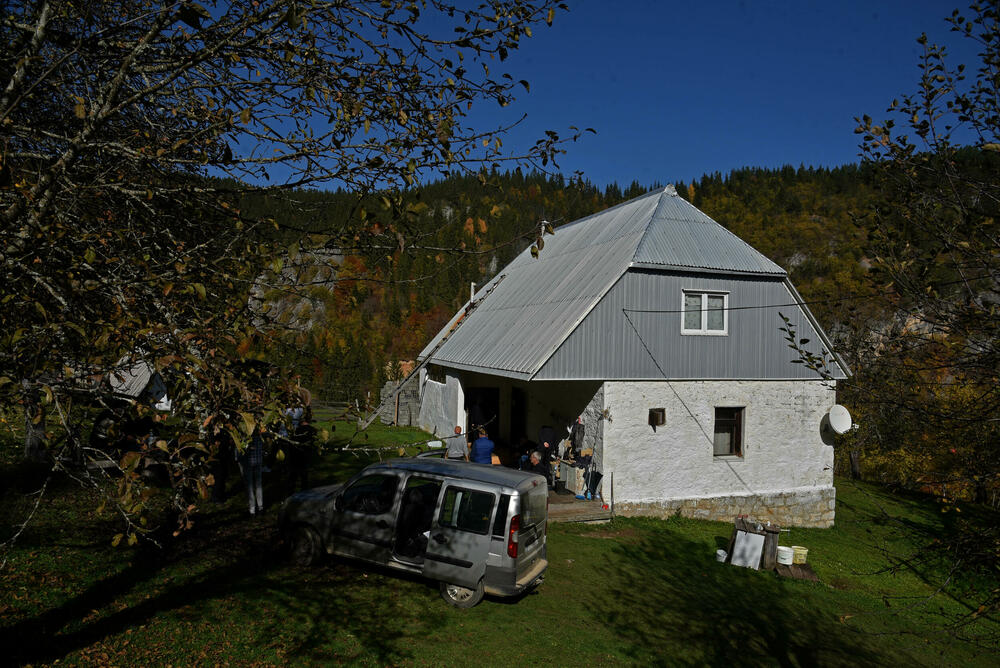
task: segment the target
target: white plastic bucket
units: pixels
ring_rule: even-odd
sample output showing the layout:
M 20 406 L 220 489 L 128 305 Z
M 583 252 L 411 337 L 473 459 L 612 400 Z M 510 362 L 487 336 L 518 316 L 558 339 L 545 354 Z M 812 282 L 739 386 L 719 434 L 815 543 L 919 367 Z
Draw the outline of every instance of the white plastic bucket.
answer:
M 791 565 L 793 562 L 794 552 L 793 548 L 785 546 L 777 546 L 777 563 L 784 565 Z
M 798 564 L 805 564 L 807 560 L 808 549 L 802 546 L 792 546 L 793 554 L 793 563 Z
M 725 562 L 728 555 L 726 551 L 719 548 L 716 553 L 716 558 L 718 562 Z

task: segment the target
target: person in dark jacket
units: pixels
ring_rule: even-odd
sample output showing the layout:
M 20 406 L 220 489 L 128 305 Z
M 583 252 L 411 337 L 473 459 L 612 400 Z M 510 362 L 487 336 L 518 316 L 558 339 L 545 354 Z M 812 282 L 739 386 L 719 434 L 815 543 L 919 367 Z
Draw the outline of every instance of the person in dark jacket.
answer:
M 527 470 L 531 472 L 536 473 L 545 477 L 547 485 L 551 487 L 551 466 L 547 463 L 543 462 L 542 457 L 539 451 L 533 451 L 530 456 Z
M 548 471 L 545 475 L 551 489 L 553 485 L 552 463 L 558 459 L 558 448 L 545 440 L 539 447 L 537 451 L 539 453 L 541 465 Z
M 210 469 L 213 480 L 211 499 L 214 503 L 222 503 L 226 500 L 228 477 L 231 463 L 234 458 L 235 445 L 229 432 L 222 421 L 218 420 L 212 424 L 212 456 L 210 462 Z
M 288 481 L 290 492 L 309 488 L 309 470 L 315 449 L 316 430 L 311 424 L 311 415 L 308 411 L 302 415 L 287 447 L 286 464 L 288 468 Z M 299 481 L 302 485 L 297 488 Z

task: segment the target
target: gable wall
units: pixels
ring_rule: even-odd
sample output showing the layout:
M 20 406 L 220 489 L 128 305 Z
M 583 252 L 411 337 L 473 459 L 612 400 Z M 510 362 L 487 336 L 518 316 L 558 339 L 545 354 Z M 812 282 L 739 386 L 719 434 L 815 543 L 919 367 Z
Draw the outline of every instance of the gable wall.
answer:
M 835 402 L 835 387 L 822 381 L 650 381 L 644 382 L 607 382 L 604 386 L 604 405 L 612 420 L 605 422 L 603 470 L 606 479 L 613 472 L 616 513 L 669 515 L 675 512 L 707 519 L 728 520 L 743 512 L 757 519 L 802 526 L 830 526 L 833 521 L 833 447 L 825 442 L 820 431 L 823 416 Z M 713 455 L 714 412 L 716 407 L 744 407 L 744 452 L 742 457 L 718 457 Z M 649 408 L 666 408 L 666 424 L 654 430 L 648 424 Z
M 630 269 L 570 335 L 537 374 L 535 379 L 708 379 L 817 379 L 816 373 L 792 362 L 798 356 L 788 346 L 779 329 L 783 324 L 778 312 L 790 317 L 799 338 L 810 339 L 809 347 L 818 353 L 821 347 L 818 335 L 780 278 L 676 273 Z M 683 289 L 724 291 L 729 293 L 728 336 L 681 336 L 681 306 Z M 629 317 L 641 336 L 642 342 L 626 319 L 622 309 L 650 310 L 655 312 L 629 312 Z

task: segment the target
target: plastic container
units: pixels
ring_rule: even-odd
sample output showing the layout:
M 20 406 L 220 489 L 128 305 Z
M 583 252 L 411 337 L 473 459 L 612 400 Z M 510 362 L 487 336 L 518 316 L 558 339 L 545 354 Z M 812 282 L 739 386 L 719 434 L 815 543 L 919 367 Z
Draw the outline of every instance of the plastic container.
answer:
M 718 549 L 716 553 L 716 558 L 718 562 L 724 563 L 728 555 L 726 551 L 722 549 Z
M 792 546 L 793 554 L 793 564 L 805 564 L 807 560 L 808 549 L 802 546 Z
M 784 565 L 790 565 L 793 563 L 794 553 L 793 548 L 785 546 L 777 546 L 777 563 Z

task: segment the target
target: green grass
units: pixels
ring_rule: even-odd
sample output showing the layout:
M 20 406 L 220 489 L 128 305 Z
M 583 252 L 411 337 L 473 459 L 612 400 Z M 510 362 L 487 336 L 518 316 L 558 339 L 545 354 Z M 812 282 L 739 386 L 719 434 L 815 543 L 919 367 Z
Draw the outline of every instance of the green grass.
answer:
M 223 505 L 207 507 L 190 533 L 160 549 L 111 549 L 114 518 L 96 515 L 97 496 L 57 478 L 31 526 L 9 552 L 0 576 L 0 644 L 10 662 L 118 665 L 262 664 L 443 665 L 852 665 L 997 665 L 998 622 L 985 618 L 955 629 L 948 624 L 975 608 L 971 589 L 997 585 L 960 576 L 935 595 L 949 574 L 949 561 L 917 550 L 934 536 L 947 534 L 954 517 L 926 498 L 894 495 L 872 485 L 838 481 L 837 527 L 826 530 L 797 529 L 781 536 L 782 544 L 804 544 L 821 583 L 797 581 L 715 563 L 714 551 L 728 541 L 731 524 L 682 520 L 618 519 L 607 525 L 549 525 L 548 578 L 537 591 L 516 601 L 490 599 L 466 612 L 447 607 L 432 583 L 397 576 L 366 565 L 332 559 L 311 570 L 287 566 L 275 544 L 274 510 L 255 522 L 245 517 L 241 491 Z M 33 502 L 39 472 L 8 464 L 3 469 L 1 542 Z M 317 465 L 313 481 L 342 480 L 372 457 L 332 451 L 354 431 L 338 423 L 330 449 Z M 418 431 L 378 427 L 369 434 L 368 445 L 390 446 L 424 439 Z M 264 499 L 280 499 L 280 483 L 268 480 Z

